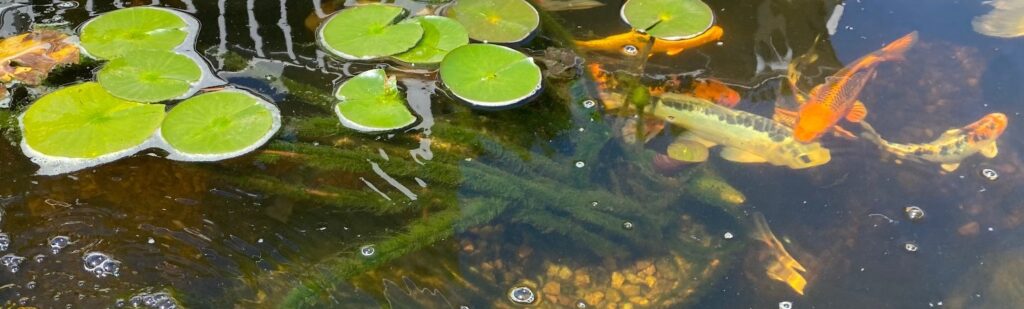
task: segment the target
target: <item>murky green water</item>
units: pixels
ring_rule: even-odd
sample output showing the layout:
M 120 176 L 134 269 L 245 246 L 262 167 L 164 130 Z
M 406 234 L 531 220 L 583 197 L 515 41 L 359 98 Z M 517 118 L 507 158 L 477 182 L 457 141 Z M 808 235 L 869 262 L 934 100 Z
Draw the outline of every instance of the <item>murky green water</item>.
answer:
M 273 101 L 283 111 L 284 127 L 271 143 L 246 156 L 213 164 L 164 161 L 161 151 L 151 151 L 94 168 L 59 176 L 35 176 L 36 166 L 22 154 L 14 115 L 24 110 L 36 94 L 17 89 L 10 108 L 0 110 L 0 231 L 10 238 L 0 270 L 0 304 L 43 308 L 131 306 L 133 297 L 166 292 L 179 306 L 201 308 L 252 307 L 513 307 L 507 296 L 514 287 L 527 286 L 537 294 L 537 307 L 772 308 L 791 302 L 794 308 L 1009 308 L 1023 306 L 1020 226 L 1024 221 L 1020 115 L 1024 84 L 1024 39 L 991 38 L 973 32 L 970 20 L 991 10 L 977 1 L 850 1 L 837 16 L 835 1 L 708 1 L 725 33 L 721 40 L 671 56 L 653 55 L 639 75 L 638 59 L 617 53 L 571 53 L 560 31 L 585 40 L 628 31 L 618 16 L 620 1 L 592 9 L 546 13 L 542 34 L 521 48 L 545 67 L 544 93 L 524 106 L 502 111 L 476 111 L 450 98 L 429 73 L 398 73 L 412 109 L 423 118 L 412 129 L 387 135 L 364 135 L 338 125 L 329 95 L 336 82 L 382 64 L 342 62 L 317 50 L 311 25 L 341 6 L 329 1 L 146 1 L 114 2 L 86 0 L 73 3 L 41 1 L 0 4 L 0 35 L 9 36 L 43 24 L 71 30 L 91 17 L 123 6 L 154 5 L 185 10 L 201 21 L 197 49 L 230 84 L 249 89 Z M 972 156 L 955 172 L 941 173 L 935 164 L 895 163 L 867 141 L 826 137 L 823 142 L 833 152 L 830 164 L 805 170 L 724 161 L 713 152 L 708 163 L 668 167 L 651 164 L 679 132 L 668 129 L 643 146 L 623 142 L 621 130 L 629 117 L 583 104 L 596 98 L 584 66 L 594 63 L 636 74 L 643 83 L 657 84 L 668 76 L 714 78 L 731 86 L 743 98 L 736 108 L 770 116 L 791 60 L 812 51 L 820 60 L 803 74 L 815 83 L 855 59 L 914 29 L 921 39 L 903 61 L 882 64 L 859 98 L 869 106 L 868 120 L 891 141 L 926 141 L 996 111 L 1010 118 L 995 159 Z M 750 237 L 758 212 L 792 256 L 806 268 L 804 296 L 765 274 L 772 259 L 767 245 Z M 60 69 L 42 91 L 91 77 L 96 63 Z M 729 185 L 746 197 L 741 205 L 730 205 L 722 194 Z M 926 212 L 922 221 L 909 220 L 903 209 L 914 204 Z M 396 1 L 414 12 L 428 5 L 422 2 Z M 982 175 L 985 168 L 999 174 L 994 181 Z M 839 21 L 831 34 L 829 18 Z

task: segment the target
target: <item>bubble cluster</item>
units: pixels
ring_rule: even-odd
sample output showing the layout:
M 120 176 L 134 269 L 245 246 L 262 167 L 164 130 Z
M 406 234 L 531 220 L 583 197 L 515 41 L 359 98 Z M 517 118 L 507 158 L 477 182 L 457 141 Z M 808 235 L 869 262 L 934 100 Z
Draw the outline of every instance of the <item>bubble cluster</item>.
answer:
M 999 177 L 998 173 L 994 170 L 992 169 L 986 168 L 981 170 L 981 175 L 987 179 L 991 181 L 996 181 Z
M 919 246 L 916 244 L 912 242 L 909 242 L 904 244 L 904 249 L 908 252 L 912 252 L 910 253 L 916 252 L 919 250 Z
M 71 241 L 68 236 L 55 236 L 49 240 L 49 245 L 51 249 L 52 254 L 56 255 L 63 249 L 69 245 Z
M 70 9 L 77 8 L 79 4 L 75 1 L 63 1 L 65 2 L 60 2 L 55 4 L 56 8 L 66 9 Z
M 86 270 L 101 278 L 109 275 L 118 276 L 121 263 L 120 261 L 113 258 L 102 252 L 88 252 L 83 256 L 84 268 Z
M 26 258 L 12 254 L 7 254 L 0 257 L 0 266 L 4 266 L 6 268 L 12 273 L 16 273 L 20 269 L 20 265 L 25 261 Z
M 129 300 L 128 305 L 133 308 L 169 309 L 179 308 L 180 306 L 177 301 L 169 294 L 165 292 L 158 292 L 154 293 L 140 293 L 132 296 Z
M 5 251 L 9 248 L 11 240 L 9 235 L 5 233 L 0 233 L 0 252 Z
M 907 218 L 912 221 L 919 221 L 924 218 L 925 212 L 920 207 L 911 205 L 904 208 L 905 213 Z
M 374 245 L 367 245 L 360 248 L 360 253 L 365 257 L 370 257 L 374 255 L 375 253 L 375 249 Z
M 533 290 L 528 287 L 524 286 L 514 287 L 509 293 L 508 296 L 511 301 L 517 304 L 533 304 L 536 300 L 536 295 Z

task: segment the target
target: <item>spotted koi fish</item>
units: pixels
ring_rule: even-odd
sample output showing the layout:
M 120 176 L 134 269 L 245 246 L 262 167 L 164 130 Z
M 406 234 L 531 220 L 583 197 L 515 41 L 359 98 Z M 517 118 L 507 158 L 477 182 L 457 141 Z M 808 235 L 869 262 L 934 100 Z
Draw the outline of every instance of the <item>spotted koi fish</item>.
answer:
M 653 106 L 652 115 L 689 131 L 677 138 L 677 144 L 693 147 L 703 147 L 703 151 L 715 145 L 722 145 L 721 157 L 729 161 L 745 163 L 768 163 L 774 165 L 800 169 L 822 165 L 830 161 L 830 151 L 817 143 L 798 143 L 792 137 L 791 129 L 770 119 L 753 114 L 724 107 L 703 99 L 681 94 L 664 93 Z M 693 153 L 699 153 L 702 149 L 695 149 Z
M 827 77 L 825 83 L 816 87 L 810 92 L 807 102 L 802 105 L 799 111 L 794 129 L 794 138 L 800 142 L 812 142 L 828 131 L 834 129 L 839 120 L 844 118 L 848 121 L 856 123 L 864 119 L 867 114 L 867 110 L 863 104 L 857 102 L 857 98 L 869 79 L 874 76 L 876 66 L 885 61 L 902 59 L 904 54 L 917 40 L 916 30 L 896 40 L 879 50 L 864 56 L 856 60 L 831 76 Z
M 1008 122 L 1007 117 L 1001 113 L 992 113 L 965 127 L 949 129 L 932 142 L 921 144 L 901 144 L 889 142 L 884 139 L 868 123 L 861 123 L 865 130 L 861 135 L 876 144 L 883 150 L 894 155 L 899 158 L 910 161 L 938 163 L 944 171 L 951 172 L 957 169 L 963 160 L 978 153 L 987 158 L 994 158 L 998 153 L 996 140 L 1004 132 Z
M 578 47 L 583 49 L 622 54 L 629 56 L 635 55 L 635 51 L 648 43 L 651 38 L 648 34 L 642 33 L 635 31 L 631 31 L 625 33 L 614 35 L 599 39 L 582 41 L 574 41 Z M 678 54 L 687 49 L 691 49 L 705 44 L 719 40 L 724 35 L 724 30 L 718 26 L 714 26 L 707 31 L 695 37 L 688 39 L 673 41 L 660 39 L 656 39 L 651 49 L 650 55 L 661 53 L 671 56 Z M 632 46 L 632 52 L 629 51 Z

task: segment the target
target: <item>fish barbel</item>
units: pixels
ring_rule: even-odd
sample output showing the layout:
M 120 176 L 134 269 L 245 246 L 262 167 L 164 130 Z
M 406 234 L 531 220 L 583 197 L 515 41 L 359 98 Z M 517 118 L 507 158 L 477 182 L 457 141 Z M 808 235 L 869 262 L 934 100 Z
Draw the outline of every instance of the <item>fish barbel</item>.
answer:
M 800 143 L 793 140 L 791 129 L 770 119 L 750 113 L 731 109 L 700 98 L 682 94 L 664 93 L 653 106 L 652 114 L 673 124 L 688 130 L 680 139 L 696 142 L 690 144 L 707 148 L 716 145 L 725 146 L 720 155 L 726 160 L 744 163 L 766 163 L 798 169 L 813 167 L 827 163 L 830 159 L 830 151 L 817 143 Z

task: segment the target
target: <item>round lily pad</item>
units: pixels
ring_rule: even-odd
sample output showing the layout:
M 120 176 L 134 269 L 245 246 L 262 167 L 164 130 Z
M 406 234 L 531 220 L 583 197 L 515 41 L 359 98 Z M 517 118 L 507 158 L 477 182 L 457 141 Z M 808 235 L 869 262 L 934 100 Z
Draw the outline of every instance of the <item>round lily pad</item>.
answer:
M 70 158 L 95 158 L 140 146 L 156 131 L 164 117 L 164 105 L 133 102 L 112 96 L 97 83 L 89 82 L 60 89 L 42 97 L 29 107 L 22 120 L 25 141 L 33 150 L 47 156 Z
M 415 46 L 423 36 L 424 30 L 417 22 L 398 23 L 407 13 L 405 9 L 397 6 L 378 4 L 370 4 L 344 9 L 334 14 L 323 23 L 317 33 L 318 41 L 328 51 L 343 58 L 353 60 L 365 60 L 389 56 L 407 51 Z
M 148 7 L 134 7 L 108 12 L 87 22 L 81 29 L 81 44 L 89 55 L 102 59 L 112 59 L 120 56 L 130 51 L 142 49 L 152 49 L 171 50 L 184 43 L 188 35 L 188 24 L 177 14 L 167 9 Z
M 198 95 L 181 102 L 169 112 L 160 129 L 161 136 L 172 149 L 184 155 L 176 159 L 196 161 L 207 161 L 224 159 L 240 155 L 257 148 L 270 139 L 280 126 L 280 112 L 276 107 L 256 96 L 241 90 L 221 90 Z
M 423 29 L 424 33 L 422 38 L 415 47 L 403 53 L 393 56 L 393 58 L 406 63 L 415 64 L 435 64 L 440 63 L 448 52 L 457 47 L 468 44 L 469 39 L 466 29 L 458 22 L 450 18 L 439 16 L 422 16 L 411 19 L 409 22 L 418 22 Z
M 414 123 L 417 119 L 409 110 L 401 93 L 398 88 L 394 77 L 388 77 L 383 69 L 374 69 L 362 73 L 344 82 L 338 89 L 335 95 L 341 101 L 336 105 L 335 110 L 344 126 L 357 130 L 367 132 L 377 132 L 401 129 Z
M 487 107 L 503 107 L 519 102 L 532 96 L 540 90 L 542 78 L 540 68 L 534 63 L 532 58 L 528 57 L 520 52 L 507 47 L 489 44 L 469 44 L 452 50 L 442 62 L 440 68 L 440 78 L 450 91 L 456 96 L 472 104 Z
M 202 73 L 200 66 L 191 58 L 171 51 L 151 50 L 138 50 L 127 53 L 107 63 L 99 72 L 97 78 L 100 85 L 113 95 L 124 99 L 142 102 L 156 102 L 176 98 L 188 93 L 194 83 L 198 82 Z
M 459 21 L 468 30 L 470 38 L 487 43 L 513 43 L 525 40 L 539 25 L 539 15 L 536 9 L 525 0 L 458 0 L 454 5 L 447 9 L 446 15 Z
M 623 6 L 621 12 L 622 19 L 639 31 L 645 32 L 657 38 L 667 40 L 681 40 L 696 37 L 711 28 L 714 23 L 714 15 L 712 9 L 701 0 L 628 0 Z

